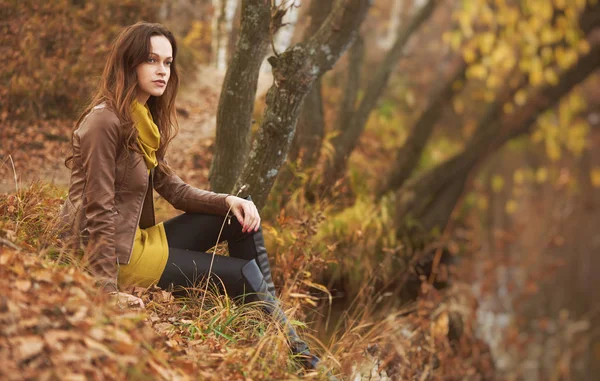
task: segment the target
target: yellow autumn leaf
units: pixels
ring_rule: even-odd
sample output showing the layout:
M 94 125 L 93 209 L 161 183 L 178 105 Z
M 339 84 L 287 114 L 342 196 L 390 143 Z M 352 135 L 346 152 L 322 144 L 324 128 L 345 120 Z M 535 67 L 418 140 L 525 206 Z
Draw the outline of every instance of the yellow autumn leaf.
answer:
M 553 69 L 548 67 L 544 71 L 544 78 L 546 82 L 553 86 L 558 84 L 559 80 L 559 78 L 555 71 Z
M 519 168 L 513 173 L 513 179 L 514 183 L 518 185 L 522 185 L 524 183 L 525 179 L 525 172 L 524 170 Z
M 473 31 L 470 18 L 466 13 L 462 12 L 457 15 L 457 16 L 459 23 L 460 29 L 463 35 L 467 38 L 468 38 L 472 37 L 473 33 Z
M 583 39 L 579 41 L 578 46 L 578 51 L 582 54 L 584 55 L 589 53 L 590 49 L 590 45 L 588 41 L 584 39 Z
M 560 145 L 557 140 L 553 137 L 551 136 L 547 136 L 545 140 L 545 144 L 546 152 L 549 158 L 553 161 L 557 161 L 561 156 L 561 149 Z
M 540 35 L 540 39 L 543 45 L 549 45 L 555 42 L 557 38 L 556 39 L 556 34 L 550 25 L 546 25 L 541 31 Z
M 589 124 L 584 120 L 579 120 L 570 126 L 567 130 L 566 148 L 575 155 L 578 156 L 583 152 L 587 144 L 587 139 L 589 134 L 590 128 Z
M 590 179 L 593 186 L 593 187 L 598 188 L 600 188 L 600 167 L 595 167 L 590 170 Z
M 521 71 L 525 72 L 529 72 L 531 68 L 531 60 L 527 58 L 522 58 L 519 62 L 519 67 Z
M 494 46 L 495 39 L 495 35 L 491 32 L 487 32 L 480 35 L 480 49 L 483 54 L 488 55 L 490 54 Z
M 542 141 L 544 137 L 543 132 L 544 132 L 542 128 L 537 128 L 531 135 L 531 141 L 534 143 L 538 143 Z
M 554 4 L 557 9 L 560 10 L 564 10 L 566 6 L 566 2 L 569 0 L 554 0 Z
M 541 57 L 544 65 L 547 65 L 553 61 L 554 56 L 552 48 L 545 46 L 547 47 L 542 48 L 541 53 Z
M 453 33 L 452 34 L 450 41 L 451 48 L 456 51 L 457 50 L 458 50 L 460 46 L 462 41 L 462 37 L 460 33 L 460 32 L 457 31 Z
M 469 64 L 475 61 L 476 57 L 475 51 L 470 47 L 466 47 L 463 51 L 463 57 L 466 63 Z
M 511 199 L 507 201 L 505 205 L 505 209 L 506 213 L 510 215 L 514 214 L 517 210 L 518 209 L 518 205 L 516 201 Z
M 519 106 L 523 106 L 525 103 L 527 99 L 527 93 L 525 89 L 518 90 L 514 97 L 515 104 Z
M 467 72 L 467 77 L 470 78 L 484 79 L 486 77 L 487 73 L 487 68 L 481 64 L 476 64 L 478 65 L 474 65 L 470 66 Z
M 548 178 L 548 171 L 546 167 L 540 167 L 536 170 L 535 174 L 535 178 L 536 182 L 540 184 L 546 182 Z
M 577 61 L 578 57 L 577 52 L 573 49 L 568 49 L 556 48 L 556 60 L 561 69 L 567 69 L 573 65 Z
M 544 76 L 542 71 L 538 69 L 533 69 L 533 67 L 529 74 L 529 81 L 532 86 L 538 86 L 544 83 Z
M 492 74 L 487 78 L 486 83 L 487 87 L 492 88 L 490 89 L 495 89 L 499 87 L 501 83 L 501 80 L 499 76 Z
M 504 178 L 500 175 L 494 175 L 491 180 L 492 190 L 497 193 L 498 192 L 499 192 L 503 189 L 504 185 Z

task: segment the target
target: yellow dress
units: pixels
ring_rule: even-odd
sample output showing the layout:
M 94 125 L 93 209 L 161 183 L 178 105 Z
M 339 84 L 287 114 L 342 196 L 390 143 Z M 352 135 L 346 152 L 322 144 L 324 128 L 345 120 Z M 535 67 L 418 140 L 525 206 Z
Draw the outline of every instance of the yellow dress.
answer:
M 158 282 L 166 266 L 168 258 L 168 242 L 162 222 L 146 229 L 137 228 L 135 235 L 130 263 L 119 266 L 118 281 L 119 286 L 127 286 L 148 287 Z M 139 134 L 138 141 L 149 170 L 157 165 L 156 154 L 160 141 L 160 133 L 147 107 L 134 100 L 132 116 Z

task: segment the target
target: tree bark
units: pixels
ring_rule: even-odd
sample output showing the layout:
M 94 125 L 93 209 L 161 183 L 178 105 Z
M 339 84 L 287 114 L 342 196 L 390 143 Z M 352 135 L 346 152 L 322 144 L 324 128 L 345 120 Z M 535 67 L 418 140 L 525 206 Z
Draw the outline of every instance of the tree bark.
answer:
M 263 120 L 248 160 L 236 185 L 236 189 L 244 189 L 244 194 L 251 194 L 259 208 L 264 205 L 279 171 L 286 158 L 305 97 L 315 81 L 335 64 L 341 55 L 353 41 L 359 26 L 364 21 L 371 0 L 336 0 L 331 12 L 322 26 L 307 42 L 294 45 L 280 55 L 269 58 L 274 74 L 274 84 L 267 93 L 266 101 L 267 105 L 263 115 Z
M 403 56 L 405 46 L 409 39 L 415 32 L 431 15 L 439 0 L 428 0 L 427 4 L 421 8 L 409 23 L 405 25 L 399 33 L 396 41 L 385 57 L 366 90 L 364 96 L 352 118 L 352 123 L 346 126 L 332 141 L 332 145 L 336 148 L 333 160 L 326 162 L 321 189 L 324 193 L 344 174 L 348 158 L 364 129 L 370 113 L 375 107 L 388 81 L 390 75 L 399 60 Z
M 354 43 L 350 53 L 347 78 L 344 90 L 342 101 L 338 110 L 338 115 L 335 130 L 341 132 L 348 128 L 352 123 L 355 116 L 356 104 L 360 88 L 361 76 L 361 70 L 365 52 L 364 40 L 359 35 Z
M 435 89 L 429 100 L 428 105 L 422 113 L 413 127 L 411 134 L 406 141 L 397 151 L 395 162 L 384 184 L 378 193 L 379 196 L 393 190 L 399 189 L 412 174 L 420 159 L 424 149 L 432 134 L 435 126 L 440 117 L 445 106 L 451 101 L 455 94 L 453 87 L 455 82 L 465 78 L 467 66 L 466 62 L 460 57 L 456 57 L 452 65 L 454 68 L 450 77 L 441 88 Z
M 306 96 L 302 110 L 296 126 L 296 130 L 287 158 L 288 166 L 284 166 L 280 175 L 277 180 L 279 189 L 285 188 L 290 189 L 290 184 L 293 180 L 295 176 L 293 167 L 300 156 L 302 159 L 302 168 L 310 168 L 314 166 L 323 140 L 325 128 L 321 81 L 319 77 L 315 82 Z M 312 0 L 307 14 L 311 21 L 304 32 L 302 40 L 306 41 L 317 32 L 327 17 L 333 4 L 333 0 L 324 0 L 318 1 Z M 282 204 L 285 204 L 287 197 L 282 198 Z M 291 189 L 296 188 L 292 184 Z
M 302 151 L 303 167 L 308 169 L 314 165 L 322 143 L 325 128 L 321 81 L 319 77 L 315 82 L 311 89 L 307 95 L 297 124 L 296 129 L 288 157 L 288 162 L 295 162 Z M 312 0 L 309 9 L 310 24 L 306 29 L 302 41 L 306 41 L 316 33 L 323 24 L 331 10 L 333 4 L 333 0 L 324 0 L 318 1 Z
M 260 66 L 268 48 L 270 31 L 271 9 L 270 0 L 243 0 L 242 7 L 241 32 L 236 45 L 236 49 L 226 73 L 220 96 L 217 114 L 217 120 L 215 152 L 210 171 L 210 179 L 211 189 L 217 192 L 231 192 L 248 154 L 250 141 L 251 120 L 252 116 Z
M 408 216 L 419 221 L 423 230 L 428 232 L 435 228 L 443 229 L 447 224 L 454 208 L 462 193 L 456 191 L 464 188 L 470 172 L 489 155 L 496 151 L 511 139 L 524 133 L 528 133 L 541 113 L 553 106 L 575 86 L 584 80 L 600 66 L 600 45 L 596 43 L 592 47 L 589 53 L 579 59 L 578 63 L 561 74 L 559 81 L 555 86 L 548 85 L 539 89 L 528 99 L 526 103 L 512 114 L 493 120 L 491 124 L 481 123 L 477 133 L 473 137 L 462 152 L 399 190 L 398 217 L 401 221 Z M 492 113 L 488 112 L 484 118 L 488 117 Z

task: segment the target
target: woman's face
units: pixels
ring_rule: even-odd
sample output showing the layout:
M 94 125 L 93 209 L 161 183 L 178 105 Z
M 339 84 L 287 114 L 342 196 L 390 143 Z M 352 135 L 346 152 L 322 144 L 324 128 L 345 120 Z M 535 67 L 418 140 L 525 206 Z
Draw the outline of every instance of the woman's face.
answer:
M 146 61 L 138 65 L 136 69 L 138 84 L 137 100 L 144 105 L 150 96 L 160 97 L 163 94 L 167 86 L 170 76 L 170 68 L 173 60 L 172 55 L 172 47 L 168 39 L 164 36 L 152 36 L 150 40 L 151 46 L 151 51 Z

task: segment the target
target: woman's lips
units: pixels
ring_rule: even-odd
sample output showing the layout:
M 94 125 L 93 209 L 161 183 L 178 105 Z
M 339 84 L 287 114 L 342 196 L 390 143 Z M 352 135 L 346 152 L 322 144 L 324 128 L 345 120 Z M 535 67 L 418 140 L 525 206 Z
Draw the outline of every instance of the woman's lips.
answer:
M 166 86 L 166 82 L 162 80 L 156 80 L 158 81 L 153 81 L 157 86 L 162 87 Z

